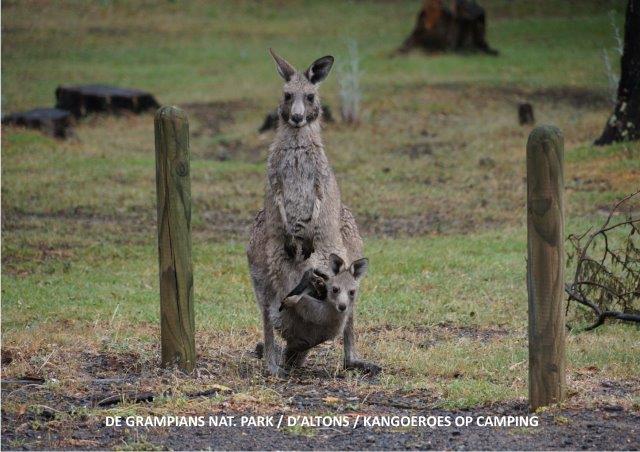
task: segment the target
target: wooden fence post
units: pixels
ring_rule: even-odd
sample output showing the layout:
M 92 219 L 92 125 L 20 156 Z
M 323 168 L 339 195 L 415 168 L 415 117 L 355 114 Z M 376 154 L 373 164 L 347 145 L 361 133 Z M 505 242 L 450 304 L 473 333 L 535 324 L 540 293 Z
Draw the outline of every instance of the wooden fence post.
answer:
M 532 131 L 527 142 L 527 215 L 528 251 L 527 270 L 529 333 L 529 401 L 532 409 L 562 401 L 565 396 L 565 315 L 563 307 L 564 291 L 564 204 L 563 200 L 564 182 L 563 174 L 564 154 L 563 134 L 554 126 L 540 126 Z
M 155 137 L 158 239 L 160 286 L 161 324 L 161 357 L 162 367 L 176 365 L 185 372 L 191 372 L 195 366 L 195 356 L 193 289 L 193 273 L 191 251 L 191 201 L 189 136 L 188 119 L 185 112 L 175 107 L 161 107 L 155 115 Z

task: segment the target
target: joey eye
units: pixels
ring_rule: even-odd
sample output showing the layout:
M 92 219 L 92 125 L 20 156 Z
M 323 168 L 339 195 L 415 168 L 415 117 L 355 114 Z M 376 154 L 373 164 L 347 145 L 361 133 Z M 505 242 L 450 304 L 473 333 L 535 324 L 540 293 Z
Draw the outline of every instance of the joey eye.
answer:
M 353 290 L 349 290 L 349 295 L 350 297 L 354 297 L 355 295 L 355 293 L 356 291 L 352 289 Z
M 340 292 L 340 288 L 338 287 L 333 287 L 332 290 L 333 293 L 336 294 Z
M 315 98 L 314 94 L 307 94 L 306 99 L 307 97 L 308 102 L 313 102 Z
M 285 101 L 287 101 L 291 100 L 292 96 L 292 94 L 287 92 L 285 94 L 284 92 L 284 97 Z

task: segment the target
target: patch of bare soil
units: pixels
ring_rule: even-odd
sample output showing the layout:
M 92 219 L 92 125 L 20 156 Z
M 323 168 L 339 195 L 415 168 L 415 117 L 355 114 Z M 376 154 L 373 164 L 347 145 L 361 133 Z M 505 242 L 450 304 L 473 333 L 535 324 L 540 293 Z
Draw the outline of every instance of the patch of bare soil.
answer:
M 537 427 L 485 427 L 481 425 L 401 428 L 353 425 L 357 416 L 448 416 L 452 419 L 458 416 L 529 416 L 525 400 L 516 400 L 465 410 L 440 409 L 437 396 L 426 390 L 385 391 L 375 378 L 356 374 L 349 377 L 341 370 L 328 366 L 328 349 L 322 346 L 306 368 L 297 371 L 287 380 L 264 379 L 265 392 L 272 395 L 266 402 L 251 398 L 243 387 L 260 381 L 260 362 L 247 354 L 231 359 L 224 353 L 214 355 L 201 349 L 198 368 L 191 377 L 157 368 L 156 355 L 133 352 L 84 351 L 71 364 L 75 370 L 69 376 L 73 381 L 57 381 L 51 377 L 5 378 L 3 382 L 2 444 L 5 449 L 97 449 L 129 447 L 139 448 L 240 450 L 283 449 L 317 450 L 410 449 L 637 449 L 640 445 L 640 413 L 614 403 L 605 402 L 587 407 L 570 399 L 564 408 L 553 408 L 539 414 L 540 421 Z M 166 428 L 106 427 L 104 416 L 111 414 L 132 415 L 232 415 L 238 418 L 244 415 L 299 416 L 329 415 L 349 417 L 350 425 L 299 429 L 268 427 L 174 427 Z M 435 328 L 435 336 L 493 337 L 507 334 L 499 328 L 488 330 L 442 324 Z M 591 394 L 601 401 L 616 393 L 622 396 L 638 390 L 638 382 L 604 380 Z M 17 351 L 3 349 L 14 358 L 9 367 L 27 358 Z M 237 392 L 213 382 L 225 382 L 238 388 Z M 121 410 L 105 411 L 121 406 Z M 181 402 L 170 403 L 174 397 Z
M 609 449 L 624 450 L 633 450 L 640 446 L 640 442 L 637 438 L 640 418 L 637 414 L 627 414 L 608 412 L 604 406 L 602 410 L 588 411 L 567 410 L 552 414 L 542 414 L 539 427 L 522 429 L 471 426 L 411 429 L 390 428 L 318 429 L 314 435 L 296 435 L 271 428 L 228 429 L 211 431 L 207 428 L 190 430 L 186 435 L 177 435 L 164 431 L 150 432 L 146 438 L 152 442 L 159 442 L 169 449 L 215 449 L 280 450 L 284 449 L 317 450 L 397 450 L 401 449 L 518 450 L 580 449 L 587 450 Z M 481 409 L 471 412 L 461 412 L 440 410 L 398 409 L 384 407 L 385 416 L 448 416 L 453 418 L 458 415 L 493 416 L 499 413 L 527 416 L 526 404 L 516 402 L 510 404 Z M 568 419 L 567 425 L 562 422 L 557 419 Z
M 208 210 L 201 213 L 205 223 L 205 230 L 200 231 L 203 235 L 216 237 L 229 238 L 233 238 L 241 240 L 248 240 L 250 228 L 254 220 L 253 216 L 247 217 L 235 213 L 213 210 Z
M 433 157 L 436 151 L 443 153 L 450 152 L 464 148 L 466 143 L 454 143 L 438 139 L 437 134 L 430 132 L 426 130 L 421 131 L 419 140 L 391 150 L 391 153 L 401 156 L 406 156 L 413 160 L 426 157 Z
M 141 227 L 147 222 L 152 219 L 151 210 L 145 215 L 146 206 L 140 206 L 131 209 L 121 215 L 111 215 L 98 212 L 89 207 L 77 206 L 72 208 L 46 212 L 41 211 L 31 212 L 15 208 L 2 211 L 2 229 L 8 231 L 25 228 L 23 223 L 43 221 L 72 221 L 84 226 L 99 225 L 103 225 L 113 223 L 134 223 Z
M 366 236 L 391 237 L 409 237 L 443 233 L 452 234 L 492 228 L 501 226 L 501 222 L 492 219 L 479 217 L 471 213 L 461 215 L 456 217 L 446 210 L 446 206 L 439 210 L 430 210 L 424 213 L 400 217 L 386 217 L 374 214 L 356 215 L 360 232 Z
M 610 95 L 604 90 L 598 90 L 590 88 L 558 86 L 560 87 L 527 88 L 516 85 L 488 86 L 478 86 L 477 84 L 456 82 L 452 83 L 420 84 L 421 89 L 432 89 L 436 91 L 443 91 L 463 96 L 468 101 L 480 100 L 488 98 L 495 100 L 504 100 L 515 103 L 526 100 L 533 103 L 534 111 L 537 103 L 565 104 L 577 109 L 599 109 L 611 106 Z M 416 89 L 415 85 L 410 89 Z
M 190 132 L 193 137 L 197 137 L 205 134 L 211 136 L 216 135 L 220 133 L 223 125 L 233 121 L 236 112 L 248 108 L 249 104 L 245 101 L 241 100 L 235 100 L 233 101 L 200 102 L 184 104 L 180 106 L 188 113 L 189 117 L 196 120 L 197 126 L 191 129 Z
M 89 237 L 98 235 L 103 239 L 119 244 L 146 243 L 155 233 L 155 212 L 144 206 L 118 214 L 108 214 L 97 212 L 90 208 L 79 207 L 48 212 L 32 212 L 14 208 L 4 209 L 2 213 L 2 235 L 10 234 L 15 231 L 44 230 L 49 228 L 64 229 L 70 242 L 50 243 L 41 242 L 35 243 L 24 243 L 18 248 L 4 248 L 2 255 L 2 270 L 8 274 L 25 276 L 38 265 L 48 262 L 70 262 L 75 259 L 77 243 L 73 244 L 77 236 Z
M 222 133 L 225 126 L 234 122 L 238 112 L 247 110 L 253 106 L 246 100 L 234 100 L 232 101 L 224 101 L 197 103 L 190 103 L 182 105 L 190 118 L 194 119 L 191 131 L 191 137 L 197 138 L 202 136 L 213 137 Z M 239 139 L 230 139 L 228 140 L 221 140 L 210 146 L 193 146 L 192 151 L 194 157 L 221 161 L 232 160 L 239 160 L 249 162 L 260 162 L 266 159 L 268 145 L 263 144 L 257 145 L 250 145 Z
M 55 399 L 42 397 L 34 404 L 34 400 L 24 400 L 24 410 L 16 412 L 2 411 L 2 438 L 4 447 L 27 449 L 97 449 L 119 447 L 127 444 L 141 448 L 157 447 L 176 450 L 212 449 L 219 450 L 270 450 L 299 449 L 303 450 L 460 449 L 546 450 L 550 449 L 633 450 L 640 447 L 640 415 L 615 405 L 601 405 L 594 409 L 556 409 L 541 413 L 538 427 L 486 427 L 473 424 L 467 427 L 446 426 L 435 428 L 424 427 L 404 428 L 363 426 L 352 428 L 356 416 L 402 417 L 407 416 L 439 416 L 453 418 L 460 416 L 529 416 L 527 404 L 520 400 L 467 410 L 446 410 L 434 408 L 431 395 L 419 392 L 395 393 L 373 392 L 364 398 L 340 386 L 329 387 L 316 379 L 304 382 L 293 380 L 273 387 L 287 402 L 287 408 L 270 413 L 221 407 L 216 413 L 196 413 L 202 415 L 273 415 L 276 423 L 280 415 L 303 415 L 310 416 L 330 413 L 334 416 L 349 416 L 350 427 L 314 428 L 299 431 L 272 427 L 226 427 L 120 428 L 106 427 L 102 418 L 84 415 L 72 398 L 64 397 Z M 144 400 L 141 404 L 151 404 L 150 400 Z
M 65 224 L 70 234 L 74 232 L 85 234 L 97 232 L 115 243 L 126 242 L 127 244 L 147 242 L 155 236 L 155 211 L 141 205 L 138 210 L 115 215 L 86 211 L 80 208 L 55 212 L 26 212 L 15 210 L 3 212 L 2 228 L 4 233 L 17 230 L 40 229 L 49 224 Z M 438 209 L 430 209 L 422 214 L 400 217 L 388 217 L 368 213 L 356 214 L 359 230 L 363 236 L 376 237 L 406 237 L 445 233 L 449 234 L 499 226 L 501 222 L 477 216 L 471 212 L 458 217 L 453 216 L 446 205 Z M 203 221 L 193 225 L 193 235 L 199 238 L 209 240 L 247 240 L 254 215 L 245 215 L 238 212 L 219 210 L 205 210 L 198 213 Z M 14 274 L 22 261 L 8 250 L 2 255 L 3 270 Z M 49 252 L 44 251 L 43 258 L 72 257 L 72 251 L 52 248 Z
M 418 344 L 418 348 L 431 348 L 443 342 L 455 340 L 469 340 L 481 343 L 486 343 L 496 339 L 508 338 L 515 338 L 519 334 L 498 326 L 483 328 L 476 326 L 464 326 L 443 322 L 433 326 L 425 326 L 421 325 L 396 327 L 386 324 L 368 328 L 366 333 L 372 333 L 377 335 L 380 340 L 384 340 L 385 336 L 389 335 L 395 340 L 402 340 L 412 344 Z
M 247 144 L 241 140 L 222 140 L 216 145 L 201 152 L 201 157 L 205 159 L 212 159 L 220 161 L 235 160 L 246 162 L 257 163 L 266 161 L 267 155 L 267 150 L 268 146 L 262 144 L 253 146 Z

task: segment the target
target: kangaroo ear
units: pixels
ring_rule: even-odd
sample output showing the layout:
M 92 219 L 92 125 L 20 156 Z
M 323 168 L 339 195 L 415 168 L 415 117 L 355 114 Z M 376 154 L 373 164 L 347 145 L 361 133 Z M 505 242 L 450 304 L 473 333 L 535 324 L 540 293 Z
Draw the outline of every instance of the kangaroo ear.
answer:
M 325 79 L 328 75 L 331 69 L 334 62 L 334 57 L 329 55 L 320 58 L 313 62 L 308 69 L 304 73 L 305 76 L 311 83 L 316 84 L 320 82 Z
M 333 274 L 336 275 L 341 272 L 344 268 L 345 264 L 343 259 L 338 256 L 338 255 L 331 253 L 329 257 L 329 267 Z
M 269 51 L 276 63 L 276 67 L 278 72 L 283 79 L 288 82 L 296 72 L 294 67 L 283 58 L 276 54 L 273 49 L 269 48 Z
M 350 272 L 354 277 L 357 280 L 364 276 L 368 269 L 368 258 L 363 258 L 358 260 L 357 260 L 352 263 L 349 269 Z

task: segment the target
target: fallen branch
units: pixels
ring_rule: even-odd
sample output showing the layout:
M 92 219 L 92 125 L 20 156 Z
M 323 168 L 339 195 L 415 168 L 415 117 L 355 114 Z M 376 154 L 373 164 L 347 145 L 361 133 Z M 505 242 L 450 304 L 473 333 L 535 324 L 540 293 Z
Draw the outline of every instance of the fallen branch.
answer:
M 1 379 L 1 385 L 35 385 L 37 386 L 42 385 L 46 382 L 42 377 L 27 376 L 23 376 L 15 379 Z
M 587 331 L 592 330 L 603 324 L 604 324 L 606 318 L 612 318 L 620 320 L 636 322 L 640 322 L 640 315 L 628 314 L 615 311 L 602 311 L 599 306 L 585 298 L 580 294 L 572 290 L 571 285 L 567 284 L 565 287 L 565 291 L 569 297 L 569 301 L 575 301 L 594 310 L 597 316 L 597 320 L 591 325 L 583 329 L 583 331 Z
M 158 395 L 148 392 L 143 393 L 127 394 L 122 394 L 111 396 L 99 401 L 96 405 L 100 407 L 108 407 L 127 402 L 132 403 L 152 402 Z
M 109 407 L 123 403 L 138 403 L 151 402 L 160 397 L 164 397 L 168 396 L 168 393 L 156 394 L 149 392 L 141 392 L 139 393 L 126 393 L 114 395 L 101 400 L 96 403 L 96 406 L 103 407 Z M 186 398 L 191 399 L 199 397 L 206 397 L 215 396 L 224 393 L 229 393 L 233 392 L 231 389 L 220 385 L 215 385 L 208 389 L 185 394 Z
M 639 199 L 639 189 L 615 203 L 602 226 L 593 232 L 591 228 L 581 235 L 570 235 L 569 240 L 574 248 L 574 254 L 568 257 L 577 259 L 573 282 L 565 285 L 565 291 L 568 295 L 567 312 L 573 300 L 593 311 L 595 319 L 584 331 L 592 330 L 605 323 L 607 318 L 640 323 L 640 308 L 635 304 L 640 298 L 640 250 L 635 242 L 640 235 L 640 218 L 635 218 L 630 214 L 624 220 L 611 224 L 615 215 L 619 213 L 620 207 L 634 198 Z

